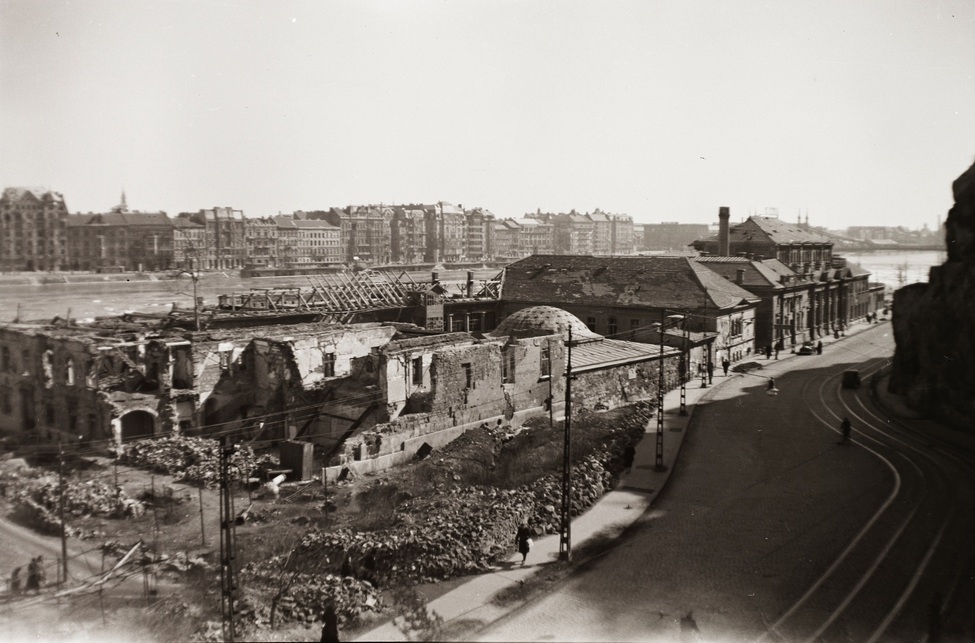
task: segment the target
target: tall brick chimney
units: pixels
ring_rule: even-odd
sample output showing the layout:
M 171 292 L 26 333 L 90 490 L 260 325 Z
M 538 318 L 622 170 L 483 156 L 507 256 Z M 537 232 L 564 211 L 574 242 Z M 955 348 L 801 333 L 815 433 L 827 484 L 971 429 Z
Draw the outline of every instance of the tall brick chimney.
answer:
M 730 213 L 730 208 L 726 206 L 719 207 L 719 222 L 718 245 L 718 256 L 730 256 L 730 231 L 729 227 Z

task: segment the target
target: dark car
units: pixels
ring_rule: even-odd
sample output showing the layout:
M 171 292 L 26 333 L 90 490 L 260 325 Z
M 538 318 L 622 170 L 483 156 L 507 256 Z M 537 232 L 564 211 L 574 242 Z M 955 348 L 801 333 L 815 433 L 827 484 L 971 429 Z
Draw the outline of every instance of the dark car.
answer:
M 815 348 L 811 342 L 804 342 L 800 347 L 797 352 L 798 355 L 811 355 L 815 353 Z
M 848 370 L 843 372 L 842 381 L 842 387 L 846 389 L 859 389 L 861 382 L 859 371 L 855 370 Z

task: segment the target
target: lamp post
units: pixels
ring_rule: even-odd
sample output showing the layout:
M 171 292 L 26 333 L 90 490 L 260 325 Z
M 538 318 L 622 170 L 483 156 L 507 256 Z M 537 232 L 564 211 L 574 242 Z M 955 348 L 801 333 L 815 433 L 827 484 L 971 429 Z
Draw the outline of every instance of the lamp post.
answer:
M 571 394 L 572 366 L 571 359 L 572 333 L 570 325 L 568 329 L 568 339 L 566 345 L 566 381 L 564 419 L 564 444 L 562 482 L 560 542 L 559 560 L 567 562 L 571 560 L 571 433 Z
M 194 321 L 195 330 L 200 331 L 199 309 L 198 305 L 197 288 L 199 277 L 199 273 L 185 270 L 180 270 L 176 275 L 177 277 L 185 274 L 191 277 L 193 285 L 193 299 Z

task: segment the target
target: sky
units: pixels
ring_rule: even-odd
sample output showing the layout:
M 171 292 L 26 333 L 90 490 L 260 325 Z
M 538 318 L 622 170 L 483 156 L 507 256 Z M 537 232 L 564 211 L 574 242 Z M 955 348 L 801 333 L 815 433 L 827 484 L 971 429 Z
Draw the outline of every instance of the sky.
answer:
M 627 213 L 637 222 L 714 223 L 720 206 L 730 206 L 733 221 L 768 212 L 832 228 L 860 225 L 936 226 L 952 205 L 951 182 L 975 160 L 975 2 L 968 0 L 759 1 L 755 0 L 436 0 L 268 2 L 194 0 L 0 0 L 0 186 L 42 186 L 63 193 L 69 212 L 108 211 L 125 191 L 129 208 L 170 214 L 226 205 L 253 216 L 367 203 L 450 203 L 484 207 L 503 218 L 540 210 Z

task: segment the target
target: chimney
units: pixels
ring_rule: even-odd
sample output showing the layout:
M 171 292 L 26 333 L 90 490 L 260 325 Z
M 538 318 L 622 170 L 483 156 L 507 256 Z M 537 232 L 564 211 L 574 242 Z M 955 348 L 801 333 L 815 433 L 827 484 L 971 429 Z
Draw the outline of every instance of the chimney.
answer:
M 474 271 L 467 271 L 466 292 L 466 296 L 469 298 L 473 297 L 474 277 Z
M 431 278 L 431 284 L 435 284 L 439 283 L 439 273 L 436 271 L 432 271 Z
M 719 223 L 718 246 L 718 256 L 730 256 L 730 232 L 729 228 L 730 208 L 726 206 L 719 207 Z
M 736 274 L 735 283 L 741 285 L 744 279 L 745 269 L 740 268 L 736 270 Z

